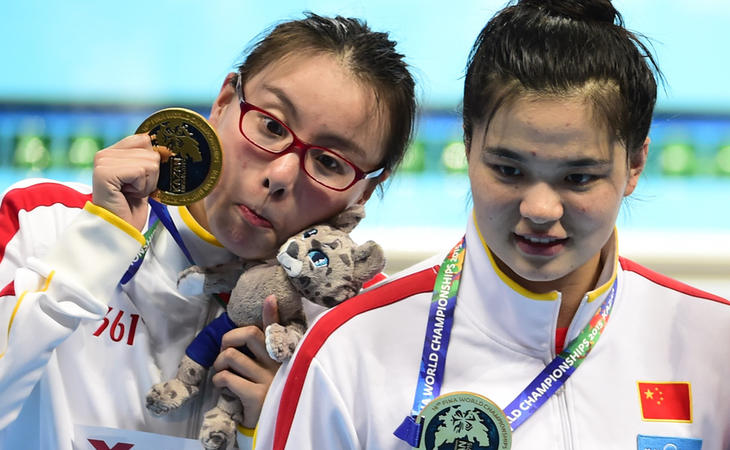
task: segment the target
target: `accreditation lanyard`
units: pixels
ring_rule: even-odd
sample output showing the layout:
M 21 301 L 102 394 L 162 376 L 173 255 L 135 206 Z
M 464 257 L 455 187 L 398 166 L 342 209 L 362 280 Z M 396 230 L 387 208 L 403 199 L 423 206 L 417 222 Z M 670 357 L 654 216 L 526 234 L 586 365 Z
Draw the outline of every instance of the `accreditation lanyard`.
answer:
M 422 425 L 417 419 L 418 414 L 430 401 L 439 396 L 443 379 L 445 362 L 461 275 L 463 269 L 465 252 L 465 238 L 462 238 L 441 264 L 434 288 L 427 325 L 416 392 L 411 413 L 396 430 L 394 434 L 414 447 L 418 447 Z M 504 410 L 513 431 L 523 423 L 559 389 L 585 359 L 601 335 L 609 318 L 615 299 L 617 280 L 613 282 L 612 287 L 598 310 L 577 337 L 538 374 L 533 380 Z
M 139 269 L 145 256 L 150 244 L 152 236 L 160 222 L 169 231 L 174 240 L 185 255 L 191 265 L 195 264 L 192 257 L 175 225 L 169 212 L 166 206 L 150 198 L 149 197 L 148 201 L 151 208 L 147 231 L 144 234 L 145 240 L 145 244 L 130 265 L 120 281 L 121 284 L 127 284 Z

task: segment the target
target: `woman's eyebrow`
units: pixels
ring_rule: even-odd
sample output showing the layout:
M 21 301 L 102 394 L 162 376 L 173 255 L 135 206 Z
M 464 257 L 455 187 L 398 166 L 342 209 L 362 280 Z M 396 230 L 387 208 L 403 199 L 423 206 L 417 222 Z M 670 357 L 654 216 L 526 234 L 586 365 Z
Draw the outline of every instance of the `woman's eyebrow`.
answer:
M 263 85 L 264 90 L 271 92 L 283 105 L 283 107 L 286 111 L 288 117 L 296 122 L 298 119 L 298 113 L 297 109 L 294 104 L 289 98 L 286 94 L 281 88 L 267 84 Z M 286 126 L 289 126 L 288 122 Z
M 592 167 L 600 167 L 613 165 L 611 159 L 600 159 L 588 157 L 582 157 L 577 159 L 563 158 L 556 158 L 554 161 L 564 166 L 577 168 Z M 527 162 L 527 158 L 519 152 L 503 147 L 488 147 L 483 150 L 486 153 L 499 158 L 509 159 L 521 163 Z
M 366 152 L 354 142 L 342 136 L 335 134 L 327 134 L 316 136 L 316 142 L 307 142 L 311 145 L 320 145 L 326 147 L 331 147 L 351 153 L 358 157 L 362 158 L 366 158 Z M 294 104 L 282 89 L 273 85 L 264 84 L 264 89 L 270 92 L 282 103 L 287 115 L 286 125 L 291 127 L 290 122 L 296 122 L 299 120 L 298 111 Z M 298 136 L 298 131 L 292 128 L 292 129 Z

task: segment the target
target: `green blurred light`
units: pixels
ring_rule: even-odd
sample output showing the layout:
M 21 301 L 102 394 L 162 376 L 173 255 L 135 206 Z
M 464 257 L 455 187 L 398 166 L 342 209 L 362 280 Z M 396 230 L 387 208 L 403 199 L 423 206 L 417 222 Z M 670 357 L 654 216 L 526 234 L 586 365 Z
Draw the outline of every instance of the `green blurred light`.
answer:
M 465 146 L 463 142 L 459 141 L 450 143 L 444 147 L 441 158 L 444 168 L 449 172 L 466 172 L 468 167 L 465 151 Z
M 690 144 L 682 142 L 666 144 L 661 150 L 660 159 L 660 164 L 662 172 L 667 175 L 678 176 L 694 174 L 696 167 L 696 163 L 695 150 Z
M 50 165 L 51 157 L 48 147 L 48 139 L 38 135 L 23 135 L 16 138 L 16 142 L 14 156 L 14 164 L 20 167 L 34 169 L 45 169 Z
M 423 141 L 414 141 L 410 145 L 405 154 L 399 169 L 400 170 L 408 172 L 422 172 L 425 168 L 425 145 Z
M 78 136 L 72 140 L 70 146 L 68 154 L 68 159 L 70 164 L 75 167 L 91 167 L 93 164 L 94 156 L 101 148 L 100 140 L 91 136 Z
M 725 145 L 721 146 L 718 150 L 715 158 L 717 170 L 720 174 L 730 176 L 730 143 Z

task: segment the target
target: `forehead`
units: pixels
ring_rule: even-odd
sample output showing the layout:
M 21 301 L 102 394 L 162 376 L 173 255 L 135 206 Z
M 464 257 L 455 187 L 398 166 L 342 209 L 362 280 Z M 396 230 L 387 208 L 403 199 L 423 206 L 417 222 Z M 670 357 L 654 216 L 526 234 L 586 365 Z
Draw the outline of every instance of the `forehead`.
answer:
M 614 146 L 615 140 L 605 122 L 595 110 L 591 102 L 585 96 L 573 96 L 569 97 L 522 95 L 503 105 L 496 111 L 486 131 L 485 142 L 486 146 L 501 146 L 514 150 L 522 150 L 549 155 L 570 156 L 571 153 L 599 153 L 606 155 Z
M 384 104 L 378 100 L 374 87 L 353 73 L 343 59 L 330 53 L 303 52 L 295 54 L 291 53 L 273 61 L 249 78 L 244 85 L 245 98 L 260 107 L 278 112 L 299 137 L 311 143 L 326 146 L 328 142 L 321 142 L 330 138 L 343 139 L 354 144 L 353 149 L 363 149 L 365 159 L 370 160 L 372 155 L 378 161 L 382 156 L 387 128 L 387 116 Z

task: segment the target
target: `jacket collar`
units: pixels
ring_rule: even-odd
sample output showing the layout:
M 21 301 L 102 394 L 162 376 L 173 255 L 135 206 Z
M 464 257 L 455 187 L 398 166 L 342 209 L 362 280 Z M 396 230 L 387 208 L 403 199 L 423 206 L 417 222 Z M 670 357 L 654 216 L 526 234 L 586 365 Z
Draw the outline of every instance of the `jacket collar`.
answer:
M 192 257 L 197 265 L 203 267 L 207 267 L 212 266 L 233 260 L 236 256 L 231 253 L 210 233 L 201 226 L 193 217 L 185 206 L 168 207 L 171 217 Z M 172 245 L 177 246 L 171 238 Z M 186 261 L 185 265 L 190 265 Z
M 466 234 L 467 248 L 465 264 L 457 306 L 465 312 L 465 320 L 472 320 L 475 326 L 490 338 L 518 352 L 549 360 L 554 356 L 555 336 L 558 314 L 562 297 L 560 292 L 556 291 L 541 294 L 529 291 L 511 279 L 496 266 L 492 253 L 481 235 L 473 213 L 469 219 Z M 569 328 L 566 343 L 576 336 L 589 321 L 608 293 L 617 275 L 618 262 L 616 236 L 615 232 L 602 251 L 604 264 L 596 288 L 584 296 Z

